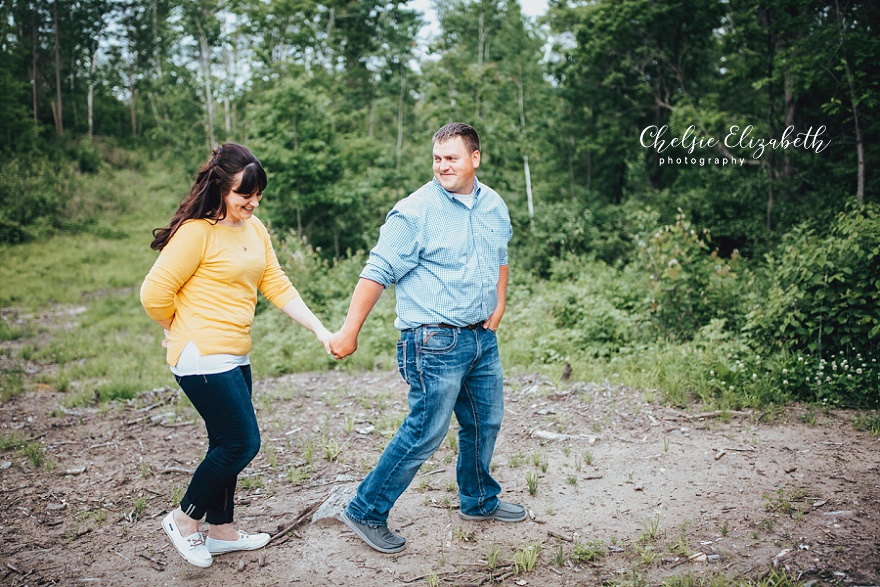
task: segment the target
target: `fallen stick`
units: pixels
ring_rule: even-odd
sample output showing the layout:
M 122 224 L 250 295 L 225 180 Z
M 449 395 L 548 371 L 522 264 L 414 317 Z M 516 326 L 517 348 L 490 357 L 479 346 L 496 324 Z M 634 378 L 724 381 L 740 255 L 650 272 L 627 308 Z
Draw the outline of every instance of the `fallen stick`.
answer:
M 560 534 L 554 531 L 550 530 L 547 531 L 548 535 L 555 538 L 568 542 L 573 542 L 573 539 Z
M 139 556 L 153 563 L 164 567 L 167 563 L 163 561 L 161 561 L 149 556 L 142 553 L 138 553 L 138 557 Z
M 184 473 L 189 474 L 193 472 L 190 470 L 179 467 L 166 467 L 161 470 L 161 473 Z
M 324 500 L 320 500 L 313 503 L 300 511 L 294 521 L 289 524 L 270 538 L 269 544 L 291 531 L 296 529 L 312 517 L 315 512 L 320 507 Z
M 683 417 L 688 420 L 702 418 L 711 418 L 728 415 L 734 415 L 749 416 L 754 415 L 752 411 L 719 410 L 718 410 L 714 411 L 696 414 L 684 414 Z

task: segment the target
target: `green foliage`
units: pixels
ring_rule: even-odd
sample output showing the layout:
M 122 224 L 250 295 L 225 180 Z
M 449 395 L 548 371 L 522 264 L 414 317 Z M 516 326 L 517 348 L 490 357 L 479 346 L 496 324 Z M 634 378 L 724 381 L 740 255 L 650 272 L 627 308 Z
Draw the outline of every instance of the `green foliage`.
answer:
M 799 228 L 786 236 L 778 258 L 768 258 L 767 277 L 769 285 L 762 301 L 749 313 L 748 329 L 757 345 L 768 350 L 793 349 L 829 356 L 842 352 L 857 351 L 873 357 L 880 341 L 880 315 L 876 310 L 880 301 L 880 280 L 875 273 L 880 261 L 880 212 L 875 205 L 840 213 L 825 236 L 813 229 Z
M 93 141 L 86 138 L 79 141 L 74 148 L 74 157 L 78 165 L 79 171 L 83 173 L 95 173 L 102 167 L 102 156 L 100 151 Z
M 711 237 L 708 229 L 697 230 L 680 212 L 674 225 L 668 225 L 657 231 L 641 245 L 641 264 L 648 270 L 652 317 L 663 332 L 685 340 L 713 319 L 724 319 L 733 329 L 742 317 L 741 301 L 746 290 L 739 273 L 739 258 L 736 250 L 728 260 L 719 257 L 717 250 L 710 250 Z
M 13 157 L 0 164 L 0 243 L 19 243 L 58 230 L 68 221 L 68 206 L 73 190 L 74 175 L 70 166 L 64 161 L 54 161 L 47 157 Z
M 571 560 L 576 563 L 587 563 L 596 562 L 602 559 L 607 553 L 607 548 L 603 541 L 592 541 L 587 544 L 576 542 L 571 555 Z
M 792 377 L 786 377 L 793 392 L 801 399 L 855 405 L 878 405 L 876 360 L 880 354 L 880 316 L 876 311 L 880 300 L 880 281 L 875 274 L 880 262 L 880 214 L 874 205 L 841 212 L 824 236 L 815 229 L 803 228 L 792 231 L 786 238 L 778 256 L 768 258 L 766 291 L 760 292 L 748 317 L 746 328 L 755 347 L 766 353 L 782 353 Z
M 876 412 L 868 412 L 870 413 L 861 414 L 855 418 L 853 425 L 856 430 L 861 430 L 870 432 L 872 436 L 880 436 L 880 415 Z

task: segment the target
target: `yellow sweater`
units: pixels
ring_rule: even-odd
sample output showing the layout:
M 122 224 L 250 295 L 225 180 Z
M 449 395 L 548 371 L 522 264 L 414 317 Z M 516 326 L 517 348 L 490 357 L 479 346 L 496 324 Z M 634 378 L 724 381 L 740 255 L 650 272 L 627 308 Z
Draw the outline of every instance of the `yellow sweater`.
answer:
M 269 301 L 281 309 L 299 294 L 280 267 L 267 230 L 258 218 L 252 217 L 240 227 L 230 227 L 200 219 L 186 221 L 164 247 L 144 282 L 140 293 L 142 303 L 149 317 L 157 321 L 173 318 L 166 359 L 170 365 L 176 365 L 183 349 L 191 341 L 195 343 L 201 355 L 225 354 L 246 355 L 251 347 L 250 331 L 254 316 L 258 288 Z

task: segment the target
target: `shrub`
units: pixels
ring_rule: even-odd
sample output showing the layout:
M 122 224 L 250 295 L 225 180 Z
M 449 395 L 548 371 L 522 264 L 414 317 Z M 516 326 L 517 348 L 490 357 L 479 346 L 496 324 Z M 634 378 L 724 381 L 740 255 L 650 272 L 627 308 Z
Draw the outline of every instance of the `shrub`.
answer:
M 663 332 L 685 340 L 690 339 L 694 333 L 714 319 L 724 319 L 729 328 L 736 330 L 743 315 L 741 300 L 744 284 L 738 271 L 740 262 L 736 250 L 727 261 L 721 258 L 717 251 L 710 248 L 711 238 L 709 229 L 697 230 L 685 217 L 683 213 L 678 213 L 674 226 L 669 224 L 641 242 L 641 265 L 650 272 L 648 276 L 652 317 Z
M 554 280 L 544 285 L 545 294 L 549 297 L 552 316 L 559 329 L 566 333 L 565 337 L 572 349 L 593 356 L 608 356 L 616 353 L 619 349 L 643 338 L 647 316 L 642 310 L 648 293 L 631 270 L 617 270 L 599 261 L 588 262 L 570 255 L 565 259 L 554 263 L 552 269 Z M 560 277 L 570 272 L 572 276 L 563 281 Z
M 17 243 L 59 228 L 67 218 L 66 208 L 73 190 L 74 177 L 68 165 L 62 161 L 53 162 L 49 158 L 37 157 L 23 158 L 13 157 L 0 167 L 0 243 Z
M 824 237 L 813 229 L 799 228 L 786 235 L 779 257 L 768 257 L 768 273 L 769 286 L 762 299 L 755 304 L 748 316 L 747 329 L 757 347 L 772 351 L 787 350 L 807 352 L 828 358 L 841 352 L 845 355 L 864 354 L 867 358 L 876 356 L 880 339 L 880 314 L 877 310 L 880 299 L 880 277 L 877 272 L 880 262 L 880 215 L 876 206 L 867 206 L 840 213 Z
M 800 227 L 786 235 L 777 257 L 767 256 L 767 290 L 757 294 L 745 328 L 751 343 L 761 354 L 779 353 L 791 376 L 784 378 L 787 386 L 798 399 L 856 406 L 877 405 L 876 361 L 880 356 L 880 314 L 877 310 L 880 299 L 880 278 L 876 272 L 880 262 L 880 215 L 876 206 L 852 207 L 839 214 L 824 235 L 812 228 Z M 824 375 L 820 375 L 820 366 L 827 370 Z

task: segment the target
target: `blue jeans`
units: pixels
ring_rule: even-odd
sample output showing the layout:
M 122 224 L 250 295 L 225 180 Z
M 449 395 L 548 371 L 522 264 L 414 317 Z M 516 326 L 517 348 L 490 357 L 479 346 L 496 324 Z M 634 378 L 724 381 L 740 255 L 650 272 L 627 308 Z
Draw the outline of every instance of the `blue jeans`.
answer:
M 359 485 L 356 495 L 347 507 L 346 514 L 357 522 L 386 526 L 389 512 L 398 498 L 409 485 L 423 463 L 430 458 L 446 436 L 453 412 L 459 423 L 459 451 L 456 469 L 461 511 L 470 515 L 487 515 L 497 510 L 500 487 L 490 474 L 490 464 L 503 415 L 503 376 L 495 332 L 481 327 L 472 330 L 431 326 L 423 326 L 403 331 L 397 346 L 399 371 L 410 386 L 408 397 L 410 412 L 382 454 L 376 467 Z
M 175 378 L 193 405 L 205 421 L 209 442 L 207 454 L 196 470 L 185 495 L 180 504 L 182 510 L 193 519 L 199 520 L 204 516 L 208 524 L 224 524 L 233 522 L 234 494 L 238 475 L 253 459 L 259 451 L 261 440 L 252 402 L 252 383 L 250 366 L 242 366 L 223 373 L 206 375 L 192 375 Z

